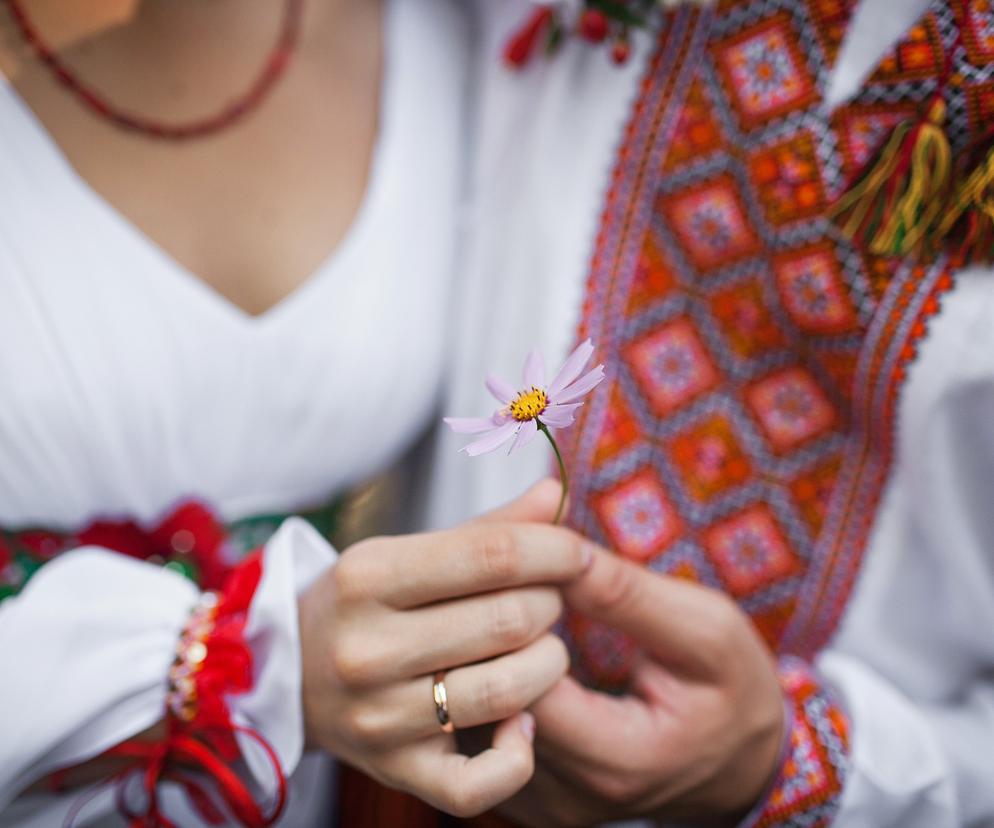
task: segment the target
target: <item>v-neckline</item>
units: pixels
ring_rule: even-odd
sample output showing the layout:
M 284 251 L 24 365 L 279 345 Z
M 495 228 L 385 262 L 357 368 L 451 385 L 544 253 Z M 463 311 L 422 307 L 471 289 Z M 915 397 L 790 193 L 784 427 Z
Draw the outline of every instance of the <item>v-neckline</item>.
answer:
M 307 304 L 304 300 L 343 267 L 369 234 L 379 205 L 384 202 L 384 183 L 391 177 L 384 168 L 392 154 L 389 149 L 392 136 L 398 132 L 391 118 L 400 109 L 393 104 L 397 91 L 396 48 L 400 39 L 393 6 L 399 0 L 382 0 L 381 23 L 381 46 L 382 60 L 376 130 L 363 193 L 358 206 L 342 238 L 311 272 L 291 290 L 259 313 L 252 313 L 231 299 L 180 261 L 107 198 L 78 171 L 58 142 L 8 78 L 0 72 L 0 91 L 6 91 L 14 106 L 52 159 L 58 170 L 76 193 L 117 230 L 128 235 L 142 252 L 157 263 L 164 276 L 175 280 L 177 284 L 203 297 L 205 302 L 221 315 L 247 329 L 264 329 L 289 314 L 294 307 Z

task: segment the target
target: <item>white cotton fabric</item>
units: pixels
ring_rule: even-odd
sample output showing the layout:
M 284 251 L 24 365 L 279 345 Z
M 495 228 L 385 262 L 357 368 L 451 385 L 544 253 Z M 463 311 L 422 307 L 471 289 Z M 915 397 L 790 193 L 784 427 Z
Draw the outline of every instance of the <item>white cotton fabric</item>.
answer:
M 130 518 L 152 525 L 184 498 L 199 497 L 227 520 L 317 506 L 392 463 L 426 427 L 440 390 L 463 142 L 463 85 L 467 74 L 460 6 L 453 0 L 388 0 L 385 13 L 385 66 L 377 141 L 364 200 L 344 242 L 298 290 L 259 317 L 248 316 L 185 270 L 81 180 L 13 88 L 0 77 L 0 326 L 5 344 L 0 351 L 0 527 L 76 529 L 99 517 Z M 58 825 L 76 796 L 17 795 L 49 770 L 92 757 L 162 718 L 167 667 L 197 591 L 174 573 L 90 547 L 69 552 L 43 569 L 20 596 L 0 606 L 0 826 Z M 305 523 L 291 518 L 266 545 L 263 578 L 252 604 L 246 632 L 256 660 L 255 688 L 232 703 L 237 718 L 260 731 L 276 749 L 287 773 L 295 770 L 303 750 L 296 596 L 335 559 L 335 551 Z M 292 804 L 283 826 L 328 823 L 331 778 L 327 766 L 307 769 L 306 782 L 291 778 Z M 109 818 L 110 797 L 96 796 L 76 825 Z M 183 827 L 199 824 L 177 794 L 166 809 Z M 263 786 L 272 775 L 257 751 L 247 757 Z
M 956 826 L 994 826 L 994 415 L 994 271 L 972 270 L 961 274 L 911 368 L 901 401 L 896 462 L 858 582 L 835 640 L 817 664 L 843 697 L 853 723 L 852 769 L 836 824 L 842 828 L 952 828 Z M 586 276 L 617 150 L 651 49 L 646 37 L 636 37 L 633 61 L 620 69 L 610 65 L 604 52 L 572 39 L 553 61 L 538 59 L 520 73 L 506 71 L 497 58 L 502 44 L 527 11 L 527 2 L 478 3 L 482 31 L 471 201 L 461 288 L 465 315 L 456 342 L 446 414 L 475 416 L 493 409 L 481 378 L 490 370 L 516 382 L 528 350 L 538 346 L 551 366 L 566 355 L 574 340 Z M 501 452 L 472 460 L 457 452 L 466 439 L 440 429 L 431 522 L 444 526 L 515 496 L 552 467 L 547 446 L 538 442 L 508 458 Z M 835 103 L 848 97 L 885 50 L 921 13 L 923 1 L 863 0 L 831 84 Z

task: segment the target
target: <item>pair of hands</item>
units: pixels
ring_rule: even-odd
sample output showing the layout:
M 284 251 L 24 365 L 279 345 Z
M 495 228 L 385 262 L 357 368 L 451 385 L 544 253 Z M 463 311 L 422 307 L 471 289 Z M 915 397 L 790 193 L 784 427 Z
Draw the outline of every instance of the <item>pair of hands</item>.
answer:
M 558 498 L 558 484 L 545 482 L 502 510 L 447 532 L 365 541 L 353 547 L 300 598 L 305 724 L 309 743 L 335 754 L 389 786 L 405 790 L 456 816 L 472 816 L 499 805 L 516 820 L 533 826 L 583 825 L 630 816 L 736 818 L 758 798 L 775 769 L 783 725 L 782 701 L 772 658 L 739 608 L 720 593 L 642 570 L 598 549 L 570 530 L 549 526 Z M 549 630 L 561 611 L 564 597 L 577 611 L 632 635 L 647 655 L 636 667 L 629 696 L 611 697 L 585 689 L 569 677 L 566 648 Z M 432 676 L 444 669 L 451 719 L 459 730 L 498 721 L 489 748 L 470 757 L 460 753 L 454 736 L 441 732 L 431 697 Z

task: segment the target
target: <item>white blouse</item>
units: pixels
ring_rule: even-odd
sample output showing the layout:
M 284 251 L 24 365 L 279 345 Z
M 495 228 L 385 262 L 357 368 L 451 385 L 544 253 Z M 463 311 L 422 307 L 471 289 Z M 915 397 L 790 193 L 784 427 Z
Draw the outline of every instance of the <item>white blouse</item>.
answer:
M 836 824 L 848 828 L 950 828 L 994 825 L 994 456 L 994 272 L 976 269 L 962 273 L 930 329 L 901 396 L 897 458 L 860 576 L 835 639 L 817 665 L 842 694 L 853 722 L 852 764 Z M 636 38 L 634 57 L 626 67 L 612 67 L 604 54 L 574 37 L 553 60 L 536 59 L 524 72 L 509 72 L 499 59 L 502 45 L 529 12 L 525 0 L 480 0 L 483 42 L 480 50 L 470 219 L 464 257 L 460 326 L 453 349 L 452 379 L 445 412 L 469 417 L 492 410 L 482 379 L 488 371 L 515 378 L 529 349 L 539 347 L 552 367 L 573 344 L 589 264 L 616 156 L 651 46 L 648 36 Z M 471 459 L 456 452 L 465 441 L 441 428 L 434 479 L 433 523 L 447 525 L 515 496 L 552 467 L 547 446 L 538 441 L 508 459 L 503 452 Z M 862 0 L 830 85 L 830 106 L 850 97 L 886 49 L 923 13 L 927 0 Z
M 463 137 L 462 86 L 467 73 L 460 8 L 451 0 L 389 0 L 385 14 L 386 61 L 377 141 L 365 198 L 345 240 L 298 290 L 259 317 L 247 315 L 180 266 L 80 178 L 15 90 L 0 78 L 0 327 L 6 344 L 0 351 L 0 526 L 78 529 L 98 517 L 130 517 L 153 524 L 181 500 L 193 496 L 211 504 L 225 520 L 317 505 L 394 461 L 424 428 L 437 403 L 441 376 Z M 42 569 L 19 596 L 0 605 L 0 824 L 59 825 L 70 797 L 15 796 L 50 770 L 84 760 L 155 723 L 162 715 L 167 667 L 196 589 L 174 573 L 95 549 L 72 551 Z M 295 594 L 334 559 L 334 551 L 306 523 L 290 519 L 266 547 L 264 576 L 251 609 L 247 634 L 256 654 L 256 688 L 237 702 L 237 715 L 269 739 L 289 774 L 303 751 Z M 106 796 L 90 805 L 79 823 L 110 808 Z M 305 816 L 283 824 L 313 824 Z

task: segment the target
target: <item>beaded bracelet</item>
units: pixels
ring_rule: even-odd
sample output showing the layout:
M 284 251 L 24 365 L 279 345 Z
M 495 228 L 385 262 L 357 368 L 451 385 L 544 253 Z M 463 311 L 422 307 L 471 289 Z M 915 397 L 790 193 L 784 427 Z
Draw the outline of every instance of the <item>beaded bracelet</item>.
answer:
M 197 704 L 198 698 L 196 676 L 206 659 L 208 651 L 207 642 L 214 628 L 219 600 L 217 593 L 204 592 L 191 613 L 190 618 L 179 639 L 176 656 L 168 674 L 167 708 L 173 716 L 187 724 L 196 718 L 198 708 Z

